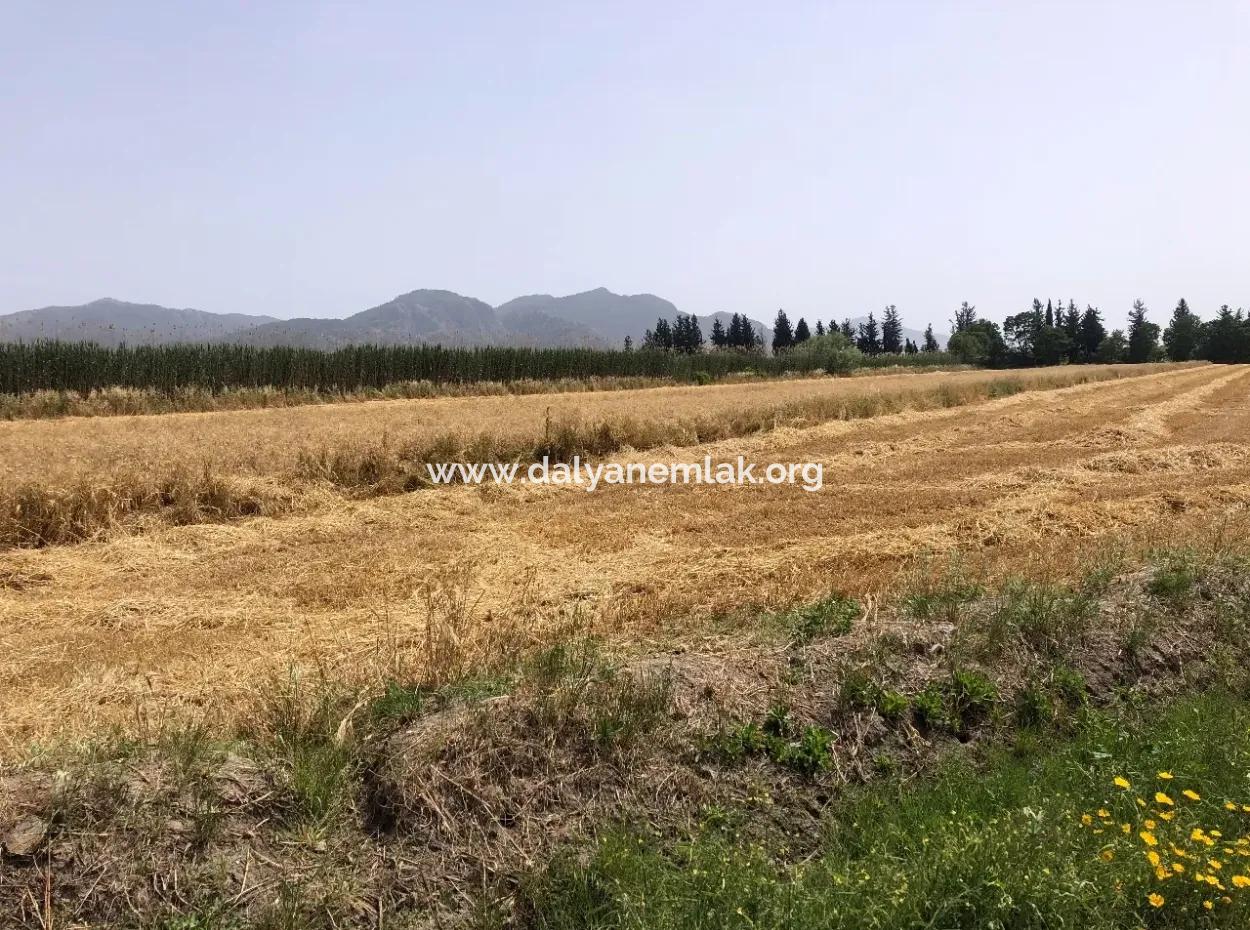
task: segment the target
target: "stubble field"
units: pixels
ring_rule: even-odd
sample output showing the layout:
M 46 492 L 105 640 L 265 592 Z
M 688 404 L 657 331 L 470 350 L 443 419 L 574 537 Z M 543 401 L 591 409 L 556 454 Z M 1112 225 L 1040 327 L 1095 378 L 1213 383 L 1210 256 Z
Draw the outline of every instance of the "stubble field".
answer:
M 397 678 L 450 680 L 477 664 L 581 630 L 655 651 L 715 638 L 749 609 L 786 607 L 839 589 L 870 605 L 907 577 L 955 562 L 986 577 L 1052 577 L 1107 555 L 1244 536 L 1250 491 L 1250 367 L 1126 366 L 1117 370 L 1044 370 L 1021 375 L 1009 396 L 935 394 L 1002 383 L 1003 373 L 975 372 L 503 398 L 464 398 L 281 410 L 0 424 L 1 482 L 40 483 L 51 493 L 116 471 L 183 466 L 265 479 L 300 495 L 302 505 L 274 515 L 177 526 L 159 520 L 105 527 L 85 543 L 0 550 L 0 743 L 4 750 L 119 727 L 128 732 L 152 732 L 169 720 L 228 720 L 292 668 L 314 668 L 337 680 L 366 684 Z M 554 415 L 574 415 L 591 424 L 615 415 L 645 426 L 751 408 L 757 413 L 775 408 L 775 426 L 705 442 L 696 434 L 643 451 L 619 450 L 617 460 L 684 461 L 742 456 L 760 462 L 822 462 L 825 489 L 813 494 L 796 487 L 620 487 L 601 490 L 451 487 L 382 495 L 348 494 L 290 470 L 294 448 L 388 434 L 400 440 L 451 429 L 539 439 Z M 873 401 L 855 413 L 797 406 L 816 397 Z

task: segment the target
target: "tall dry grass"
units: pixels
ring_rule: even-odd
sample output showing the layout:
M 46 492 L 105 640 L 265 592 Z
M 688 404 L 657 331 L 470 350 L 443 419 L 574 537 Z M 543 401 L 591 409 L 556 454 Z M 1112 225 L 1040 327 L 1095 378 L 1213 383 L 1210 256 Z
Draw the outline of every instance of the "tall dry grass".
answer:
M 338 404 L 358 404 L 376 401 L 474 397 L 523 396 L 552 393 L 583 393 L 716 384 L 724 385 L 804 379 L 823 373 L 790 371 L 774 375 L 749 371 L 729 373 L 707 382 L 684 383 L 670 377 L 628 376 L 590 376 L 582 378 L 537 379 L 529 378 L 505 381 L 435 382 L 427 380 L 395 382 L 379 389 L 372 388 L 349 391 L 321 391 L 310 389 L 269 387 L 255 388 L 232 388 L 216 391 L 198 388 L 184 388 L 172 391 L 115 387 L 86 393 L 60 390 L 43 390 L 20 394 L 0 394 L 0 420 L 35 420 L 83 417 L 149 416 L 183 413 L 202 413 L 273 409 Z M 962 365 L 881 366 L 836 373 L 837 377 L 876 377 L 893 374 L 969 371 L 971 367 Z
M 428 485 L 426 464 L 438 462 L 521 462 L 590 459 L 628 450 L 691 446 L 751 435 L 780 427 L 804 427 L 832 421 L 860 419 L 905 411 L 956 407 L 1015 394 L 1156 373 L 1171 367 L 1146 365 L 1067 368 L 929 381 L 909 376 L 890 380 L 881 389 L 798 396 L 737 406 L 727 404 L 706 412 L 666 413 L 666 407 L 641 408 L 636 416 L 609 412 L 595 418 L 567 411 L 511 430 L 454 429 L 426 430 L 407 440 L 354 435 L 296 449 L 295 455 L 274 459 L 266 469 L 237 471 L 206 461 L 197 468 L 176 458 L 161 467 L 111 469 L 98 475 L 70 472 L 69 480 L 27 478 L 0 485 L 0 548 L 35 547 L 83 541 L 144 516 L 174 525 L 222 521 L 257 515 L 276 516 L 303 505 L 312 490 L 327 487 L 361 497 L 413 491 Z M 299 433 L 291 432 L 290 443 L 299 443 Z

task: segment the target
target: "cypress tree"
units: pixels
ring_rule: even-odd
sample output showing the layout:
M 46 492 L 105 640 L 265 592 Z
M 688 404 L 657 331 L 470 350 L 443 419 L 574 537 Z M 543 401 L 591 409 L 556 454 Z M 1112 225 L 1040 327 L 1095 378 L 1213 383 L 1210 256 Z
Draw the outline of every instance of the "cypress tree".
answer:
M 877 322 L 873 314 L 870 312 L 865 323 L 860 324 L 859 330 L 856 340 L 856 346 L 862 352 L 869 355 L 876 355 L 881 353 L 882 349 Z
M 1176 307 L 1170 322 L 1162 337 L 1169 358 L 1174 361 L 1186 361 L 1196 357 L 1202 332 L 1201 320 L 1190 309 L 1185 299 L 1181 298 Z
M 728 343 L 728 337 L 721 320 L 718 316 L 714 320 L 711 332 L 710 339 L 713 346 L 718 349 L 722 349 L 726 347 Z
M 903 350 L 902 323 L 895 305 L 888 305 L 885 309 L 882 324 L 882 334 L 881 339 L 883 352 L 891 354 L 900 354 Z
M 1101 320 L 1100 312 L 1088 304 L 1080 320 L 1078 341 L 1081 353 L 1085 361 L 1094 361 L 1099 359 L 1101 346 L 1106 337 L 1106 331 Z
M 1129 315 L 1129 323 L 1127 359 L 1130 363 L 1142 363 L 1150 360 L 1158 344 L 1159 326 L 1148 321 L 1146 317 L 1147 309 L 1139 298 L 1134 303 Z
M 791 348 L 795 342 L 793 330 L 784 309 L 780 308 L 774 321 L 772 347 L 775 353 Z

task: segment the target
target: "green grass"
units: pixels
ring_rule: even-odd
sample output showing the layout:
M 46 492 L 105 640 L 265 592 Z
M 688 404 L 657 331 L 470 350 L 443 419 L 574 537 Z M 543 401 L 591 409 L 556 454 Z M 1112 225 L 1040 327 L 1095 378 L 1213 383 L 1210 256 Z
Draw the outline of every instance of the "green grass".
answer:
M 1250 705 L 1243 697 L 1215 694 L 1186 699 L 1159 712 L 1132 708 L 1113 716 L 1084 713 L 1070 739 L 1045 736 L 1023 749 L 1001 750 L 978 764 L 966 756 L 949 759 L 932 778 L 919 783 L 887 781 L 861 788 L 831 808 L 816 856 L 801 859 L 786 851 L 786 837 L 767 844 L 747 844 L 734 832 L 735 816 L 717 817 L 677 840 L 622 831 L 603 834 L 588 858 L 565 857 L 524 883 L 520 900 L 523 925 L 539 928 L 795 928 L 900 928 L 1000 928 L 1004 930 L 1235 927 L 1250 925 L 1250 889 L 1234 888 L 1232 875 L 1250 873 L 1250 857 L 1239 855 L 1236 841 L 1250 833 L 1250 813 L 1226 811 L 1225 802 L 1250 803 Z M 1139 833 L 1152 817 L 1165 869 L 1180 860 L 1188 871 L 1162 881 L 1155 876 Z M 1194 826 L 1224 834 L 1212 847 L 1188 839 Z M 1195 874 L 1216 874 L 1228 893 L 1194 880 Z M 1162 787 L 1177 801 L 1174 809 L 1154 802 L 1154 792 Z M 1178 859 L 1169 847 L 1172 841 L 1200 858 Z M 1164 823 L 1155 811 L 1175 809 L 1175 819 Z M 1193 788 L 1203 800 L 1189 802 L 1180 792 Z M 1115 777 L 1127 778 L 1133 789 L 1116 788 Z M 1218 873 L 1204 862 L 1210 857 L 1223 862 Z M 1150 893 L 1163 895 L 1162 907 L 1151 906 Z M 1175 774 L 1173 781 L 1158 780 L 1160 770 Z M 1150 804 L 1143 810 L 1135 801 L 1139 793 Z
M 820 636 L 837 636 L 849 633 L 855 619 L 860 616 L 861 607 L 855 599 L 836 593 L 817 601 L 791 610 L 779 616 L 782 628 L 791 639 L 800 644 L 806 643 Z

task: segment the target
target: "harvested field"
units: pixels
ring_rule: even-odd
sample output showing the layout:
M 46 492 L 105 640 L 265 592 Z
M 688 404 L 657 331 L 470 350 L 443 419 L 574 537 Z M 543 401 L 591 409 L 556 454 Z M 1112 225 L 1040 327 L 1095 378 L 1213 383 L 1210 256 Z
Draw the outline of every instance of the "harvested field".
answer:
M 318 666 L 340 679 L 373 681 L 400 673 L 444 680 L 507 652 L 580 627 L 626 641 L 674 641 L 721 629 L 748 606 L 785 606 L 838 588 L 870 599 L 920 567 L 959 558 L 974 572 L 1055 575 L 1101 551 L 1210 540 L 1245 532 L 1250 489 L 1250 367 L 1163 368 L 1115 380 L 1023 393 L 977 403 L 780 428 L 694 447 L 627 454 L 631 459 L 680 460 L 743 455 L 760 462 L 822 461 L 826 488 L 815 494 L 793 487 L 607 488 L 594 494 L 557 488 L 458 488 L 355 500 L 333 495 L 304 510 L 228 524 L 149 528 L 82 544 L 0 553 L 0 738 L 8 748 L 112 725 L 138 731 L 171 717 L 221 717 L 223 708 L 246 708 L 254 692 L 290 666 Z M 975 372 L 575 395 L 450 399 L 198 415 L 6 423 L 0 431 L 6 481 L 80 481 L 118 469 L 209 462 L 225 474 L 283 475 L 298 444 L 445 430 L 457 425 L 530 435 L 552 414 L 669 418 L 843 393 L 927 392 L 1004 378 L 1001 373 Z M 1060 379 L 1067 373 L 1039 371 L 1021 377 Z
M 863 379 L 849 382 L 829 379 L 731 385 L 703 389 L 622 391 L 610 398 L 556 393 L 526 400 L 478 398 L 466 403 L 369 404 L 354 418 L 341 410 L 265 411 L 167 418 L 125 417 L 108 423 L 20 424 L 0 433 L 9 473 L 0 472 L 0 548 L 79 542 L 140 520 L 177 524 L 216 522 L 248 516 L 272 516 L 311 509 L 329 491 L 368 496 L 414 490 L 429 484 L 426 462 L 560 460 L 671 446 L 685 447 L 772 430 L 914 410 L 952 407 L 1009 394 L 1148 374 L 1162 366 L 1098 366 L 1038 371 Z
M 289 475 L 303 452 L 374 444 L 385 438 L 398 446 L 455 434 L 486 435 L 502 441 L 541 438 L 547 422 L 593 422 L 627 418 L 643 423 L 656 420 L 709 419 L 749 409 L 823 400 L 853 402 L 868 399 L 895 398 L 901 404 L 935 391 L 955 392 L 963 388 L 1007 380 L 1044 384 L 1140 375 L 1141 366 L 1085 366 L 1065 370 L 936 372 L 855 378 L 813 378 L 693 387 L 670 387 L 633 390 L 439 398 L 202 413 L 0 422 L 0 481 L 7 484 L 37 478 L 49 484 L 67 485 L 79 480 L 97 480 L 121 469 L 166 472 L 177 467 L 235 475 Z

